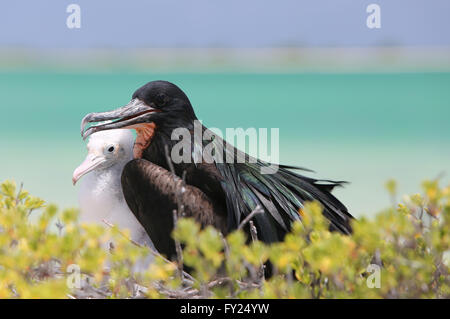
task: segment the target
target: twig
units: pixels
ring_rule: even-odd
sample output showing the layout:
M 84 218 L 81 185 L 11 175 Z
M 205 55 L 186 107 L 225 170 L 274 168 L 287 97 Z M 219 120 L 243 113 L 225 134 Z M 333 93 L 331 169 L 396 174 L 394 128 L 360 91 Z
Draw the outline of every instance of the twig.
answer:
M 131 238 L 127 236 L 116 226 L 113 224 L 109 222 L 105 219 L 102 219 L 103 224 L 104 223 L 111 228 L 116 228 L 121 235 L 130 241 L 130 242 L 139 247 L 144 247 L 144 246 L 135 241 Z
M 23 189 L 23 182 L 21 182 L 17 195 L 16 194 L 15 204 L 18 205 L 20 201 L 20 195 Z
M 257 234 L 257 230 L 252 220 L 250 220 L 249 223 L 250 227 L 250 231 L 253 242 L 258 240 Z M 261 283 L 265 278 L 264 269 L 265 267 L 261 260 L 260 263 L 260 267 L 258 273 L 258 283 Z
M 183 280 L 183 260 L 182 249 L 181 245 L 179 241 L 175 239 L 175 245 L 177 257 L 177 267 L 180 278 Z M 177 223 L 177 211 L 175 208 L 173 211 L 173 220 L 174 228 L 176 227 Z
M 224 245 L 224 249 L 225 257 L 228 258 L 229 258 L 230 254 L 230 249 L 228 243 L 222 233 L 223 232 L 219 232 L 219 235 L 222 240 L 222 241 Z
M 183 216 L 184 212 L 184 206 L 182 202 L 182 195 L 184 191 L 186 176 L 186 171 L 183 171 L 181 181 L 181 187 L 178 188 L 179 190 L 176 197 L 177 201 L 177 208 L 178 216 Z M 180 179 L 179 178 L 176 174 L 174 166 L 169 154 L 169 150 L 167 144 L 165 146 L 165 151 L 166 161 L 169 167 L 169 169 L 173 176 L 176 182 Z
M 253 241 L 257 241 L 258 240 L 257 235 L 257 230 L 252 220 L 249 220 L 250 230 L 251 236 Z
M 62 236 L 62 230 L 64 229 L 65 225 L 61 222 L 59 218 L 58 218 L 57 222 L 55 224 L 56 227 L 58 228 L 59 236 Z
M 238 227 L 238 230 L 243 228 L 245 225 L 245 224 L 249 222 L 251 218 L 252 218 L 256 215 L 264 212 L 264 211 L 258 204 L 253 211 L 248 215 L 246 217 L 240 224 Z
M 184 182 L 186 174 L 184 170 L 183 174 L 183 178 L 181 181 L 181 186 L 178 191 L 176 195 L 177 205 L 177 209 L 173 211 L 173 224 L 174 230 L 177 226 L 178 216 L 183 215 L 182 193 L 184 188 Z M 178 240 L 174 238 L 176 250 L 177 258 L 177 267 L 180 278 L 183 280 L 183 258 L 181 245 Z M 176 180 L 177 176 L 171 159 L 169 153 L 168 144 L 164 145 L 166 160 L 170 170 L 175 180 Z
M 151 254 L 162 259 L 166 262 L 172 264 L 176 264 L 163 256 L 158 252 L 151 247 L 147 246 L 144 246 L 131 239 L 118 229 L 119 234 L 120 234 L 129 240 L 130 242 L 139 247 L 144 247 L 148 248 Z M 186 272 L 183 271 L 183 276 L 184 276 L 183 280 L 188 284 L 191 284 L 196 281 L 191 275 Z M 116 226 L 108 222 L 107 220 L 103 219 L 102 221 L 108 226 L 112 228 Z
M 176 176 L 176 175 L 173 163 L 170 157 L 169 153 L 168 144 L 164 145 L 166 160 L 167 163 L 169 167 L 169 169 L 174 176 Z

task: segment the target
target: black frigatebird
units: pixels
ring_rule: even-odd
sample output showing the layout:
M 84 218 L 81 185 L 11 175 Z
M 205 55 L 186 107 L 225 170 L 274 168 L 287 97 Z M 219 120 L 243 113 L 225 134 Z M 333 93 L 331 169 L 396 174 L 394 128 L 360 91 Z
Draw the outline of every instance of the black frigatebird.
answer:
M 81 131 L 84 138 L 95 132 L 112 129 L 136 129 L 137 135 L 134 146 L 134 159 L 124 167 L 121 180 L 123 191 L 127 204 L 148 233 L 157 250 L 172 259 L 175 255 L 175 244 L 171 236 L 173 225 L 173 211 L 180 200 L 184 206 L 184 215 L 194 217 L 202 226 L 213 225 L 225 234 L 237 228 L 245 217 L 258 205 L 265 211 L 252 217 L 260 240 L 268 243 L 282 240 L 290 228 L 291 222 L 302 218 L 299 212 L 305 201 L 317 200 L 323 207 L 323 214 L 330 222 L 330 228 L 348 235 L 351 231 L 350 222 L 352 218 L 343 204 L 331 194 L 332 189 L 345 182 L 313 179 L 293 172 L 294 167 L 281 165 L 271 173 L 261 173 L 265 167 L 270 167 L 269 163 L 254 159 L 216 136 L 208 141 L 195 139 L 195 122 L 197 118 L 188 97 L 178 86 L 166 81 L 151 81 L 135 91 L 130 102 L 126 105 L 113 111 L 87 114 L 82 120 Z M 173 165 L 177 177 L 174 178 L 167 160 L 165 149 L 172 150 L 179 141 L 170 137 L 176 128 L 186 129 L 191 133 L 188 142 L 191 152 L 184 158 L 189 158 Z M 217 149 L 209 155 L 198 156 L 199 146 L 206 146 L 212 139 Z M 107 121 L 90 127 L 85 131 L 86 124 Z M 230 162 L 225 159 L 231 152 L 234 161 Z M 210 132 L 207 128 L 201 125 L 202 134 Z M 185 183 L 178 177 L 185 173 Z

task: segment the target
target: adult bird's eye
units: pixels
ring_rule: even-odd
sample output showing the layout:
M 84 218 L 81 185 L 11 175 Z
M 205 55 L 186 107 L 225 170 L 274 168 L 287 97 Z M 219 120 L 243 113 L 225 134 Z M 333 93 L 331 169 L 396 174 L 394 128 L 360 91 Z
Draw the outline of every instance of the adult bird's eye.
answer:
M 159 93 L 156 97 L 155 101 L 157 106 L 163 106 L 166 102 L 166 97 L 164 93 Z
M 115 149 L 114 146 L 109 146 L 107 150 L 108 150 L 109 153 L 112 153 L 114 150 Z

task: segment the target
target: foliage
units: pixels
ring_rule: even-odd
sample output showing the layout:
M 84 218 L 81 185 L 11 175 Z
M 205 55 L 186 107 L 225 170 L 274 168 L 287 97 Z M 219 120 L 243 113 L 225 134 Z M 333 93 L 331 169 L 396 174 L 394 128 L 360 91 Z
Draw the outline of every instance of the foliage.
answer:
M 246 236 L 240 229 L 225 236 L 212 227 L 201 229 L 192 219 L 184 218 L 178 219 L 173 235 L 177 242 L 183 246 L 182 256 L 178 256 L 190 273 L 183 272 L 179 264 L 169 261 L 155 253 L 154 261 L 145 272 L 137 274 L 131 270 L 135 261 L 151 252 L 147 248 L 139 247 L 128 240 L 126 232 L 113 227 L 97 225 L 79 225 L 75 209 L 58 212 L 56 207 L 30 195 L 22 189 L 17 190 L 14 183 L 8 181 L 1 184 L 0 195 L 0 298 L 106 298 L 122 298 L 142 295 L 152 298 L 190 298 L 194 297 L 233 298 L 450 298 L 450 287 L 448 254 L 450 247 L 450 187 L 440 188 L 437 180 L 423 182 L 423 193 L 405 197 L 401 203 L 376 215 L 373 219 L 361 218 L 353 223 L 353 235 L 347 236 L 328 231 L 327 221 L 322 217 L 320 204 L 315 202 L 307 203 L 299 213 L 303 222 L 296 222 L 283 242 L 268 245 Z M 390 180 L 386 185 L 395 204 L 396 183 Z M 264 276 L 264 267 L 271 269 L 271 277 Z M 106 249 L 109 243 L 113 243 L 113 249 Z M 79 277 L 73 269 L 82 271 Z M 250 220 L 250 228 L 257 234 Z
M 76 210 L 66 210 L 59 213 L 55 205 L 47 205 L 40 199 L 32 196 L 21 188 L 17 190 L 13 182 L 7 181 L 0 185 L 0 298 L 49 298 L 86 297 L 128 297 L 131 291 L 122 288 L 131 271 L 131 265 L 147 251 L 134 245 L 114 228 L 105 228 L 99 225 L 79 225 Z M 114 253 L 110 254 L 105 248 L 110 241 L 114 242 Z M 109 271 L 103 269 L 108 259 Z

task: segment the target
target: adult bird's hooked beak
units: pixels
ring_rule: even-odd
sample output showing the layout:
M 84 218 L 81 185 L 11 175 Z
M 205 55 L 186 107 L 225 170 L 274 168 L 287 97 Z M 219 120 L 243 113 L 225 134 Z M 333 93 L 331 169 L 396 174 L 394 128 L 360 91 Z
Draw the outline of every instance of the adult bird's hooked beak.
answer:
M 84 161 L 74 170 L 72 180 L 74 186 L 80 178 L 89 172 L 93 170 L 106 161 L 105 157 L 92 154 L 88 154 Z
M 136 98 L 130 101 L 127 105 L 112 111 L 97 113 L 89 113 L 82 119 L 81 126 L 81 134 L 84 140 L 93 133 L 104 130 L 115 129 L 136 128 L 141 124 L 147 121 L 149 113 L 158 112 L 159 110 L 148 105 L 144 102 Z M 102 122 L 105 121 L 114 121 L 89 127 L 86 131 L 85 129 L 88 123 Z

